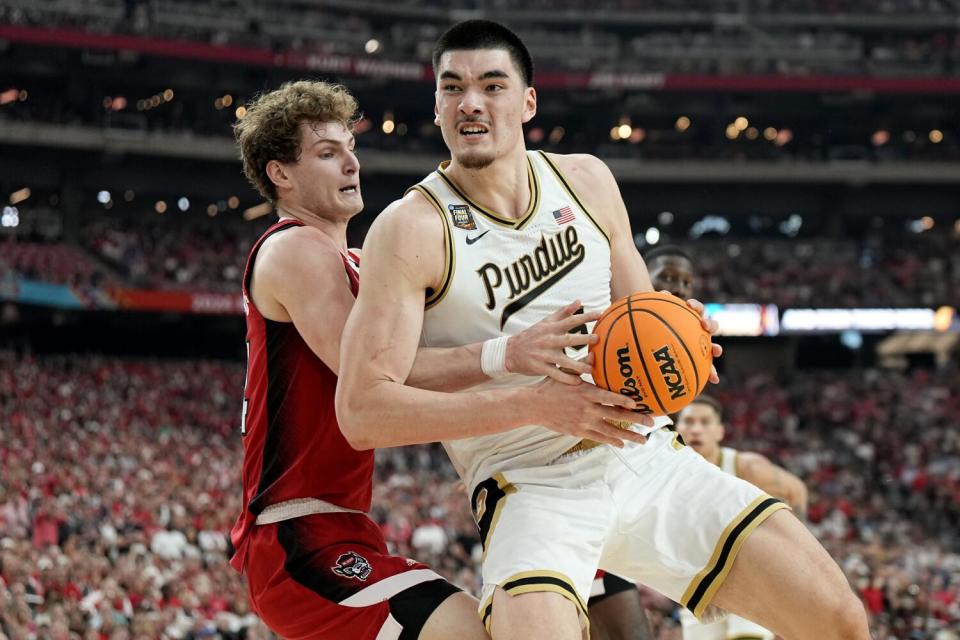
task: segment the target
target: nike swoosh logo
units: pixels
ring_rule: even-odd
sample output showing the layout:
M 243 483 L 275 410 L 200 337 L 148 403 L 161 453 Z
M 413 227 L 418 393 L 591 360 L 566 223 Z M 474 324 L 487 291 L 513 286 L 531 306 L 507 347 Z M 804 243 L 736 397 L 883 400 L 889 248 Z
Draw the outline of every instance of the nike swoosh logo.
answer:
M 479 235 L 472 238 L 468 235 L 466 238 L 466 242 L 469 246 L 478 241 L 485 235 L 489 232 L 489 229 Z

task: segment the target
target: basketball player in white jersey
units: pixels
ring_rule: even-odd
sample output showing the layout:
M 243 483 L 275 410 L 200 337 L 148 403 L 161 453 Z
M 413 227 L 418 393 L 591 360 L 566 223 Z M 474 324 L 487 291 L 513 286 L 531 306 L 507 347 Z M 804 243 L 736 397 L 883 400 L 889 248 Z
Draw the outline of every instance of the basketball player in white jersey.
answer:
M 741 451 L 720 445 L 726 432 L 722 421 L 722 405 L 714 398 L 704 393 L 680 412 L 676 428 L 686 443 L 710 462 L 721 468 L 725 472 L 744 479 L 776 497 L 783 499 L 799 516 L 806 517 L 808 492 L 802 480 L 757 452 Z
M 531 61 L 523 43 L 508 29 L 485 20 L 454 25 L 439 41 L 433 57 L 437 79 L 436 120 L 453 157 L 377 218 L 364 244 L 364 282 L 345 330 L 336 408 L 345 437 L 358 449 L 391 445 L 399 433 L 417 429 L 426 439 L 455 423 L 464 435 L 444 443 L 471 496 L 483 543 L 481 616 L 494 639 L 576 640 L 589 631 L 584 603 L 598 567 L 645 583 L 707 618 L 721 608 L 758 621 L 788 638 L 868 639 L 865 613 L 836 564 L 783 503 L 746 482 L 725 473 L 682 444 L 661 418 L 648 428 L 645 446 L 606 447 L 573 434 L 568 425 L 587 421 L 581 389 L 590 382 L 566 387 L 568 399 L 544 401 L 554 382 L 510 373 L 499 354 L 505 341 L 570 300 L 579 299 L 588 312 L 607 307 L 612 299 L 652 288 L 646 269 L 633 243 L 628 216 L 615 181 L 603 162 L 586 155 L 562 156 L 526 151 L 522 126 L 537 113 Z M 457 394 L 426 391 L 406 385 L 419 345 L 447 347 L 485 341 L 480 365 L 491 379 Z

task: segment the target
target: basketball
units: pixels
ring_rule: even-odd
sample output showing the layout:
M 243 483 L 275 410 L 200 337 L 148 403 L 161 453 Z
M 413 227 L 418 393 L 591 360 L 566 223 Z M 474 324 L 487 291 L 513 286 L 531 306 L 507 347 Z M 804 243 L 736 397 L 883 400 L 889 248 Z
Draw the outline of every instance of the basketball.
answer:
M 691 402 L 703 389 L 707 382 L 712 362 L 711 336 L 701 325 L 699 316 L 680 299 L 668 293 L 647 292 L 634 294 L 614 302 L 597 321 L 593 331 L 601 339 L 589 349 L 594 355 L 592 374 L 597 386 L 629 396 L 635 400 L 641 413 L 663 415 L 675 413 Z

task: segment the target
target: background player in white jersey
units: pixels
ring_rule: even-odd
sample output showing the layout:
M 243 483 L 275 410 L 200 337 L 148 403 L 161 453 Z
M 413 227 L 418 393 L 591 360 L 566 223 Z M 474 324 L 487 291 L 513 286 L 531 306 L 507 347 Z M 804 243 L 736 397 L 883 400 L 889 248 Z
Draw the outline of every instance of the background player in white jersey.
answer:
M 508 375 L 455 395 L 425 391 L 405 385 L 420 343 L 445 347 L 485 339 L 494 354 L 504 338 L 541 318 L 561 300 L 581 298 L 589 312 L 608 305 L 611 297 L 652 289 L 644 264 L 633 243 L 628 217 L 614 178 L 602 162 L 588 155 L 560 156 L 525 151 L 522 125 L 537 113 L 531 61 L 520 39 L 499 24 L 470 20 L 453 27 L 439 40 L 433 59 L 438 82 L 435 111 L 453 160 L 384 212 L 373 225 L 365 243 L 364 283 L 346 328 L 342 348 L 351 354 L 338 385 L 337 408 L 344 434 L 356 447 L 378 447 L 412 424 L 428 438 L 454 422 L 465 438 L 444 443 L 473 496 L 474 511 L 484 540 L 482 615 L 494 638 L 574 640 L 586 623 L 584 603 L 597 566 L 644 582 L 702 615 L 715 605 L 763 622 L 789 638 L 868 638 L 865 614 L 838 567 L 782 503 L 742 480 L 727 475 L 678 442 L 674 433 L 654 428 L 643 447 L 606 448 L 578 438 L 567 428 L 572 417 L 584 421 L 583 384 L 566 388 L 566 398 L 552 407 L 542 401 L 553 382 Z M 510 426 L 519 418 L 531 425 L 500 436 L 471 437 Z M 501 368 L 493 356 L 485 369 L 497 377 Z
M 752 452 L 740 452 L 720 445 L 726 434 L 722 419 L 722 405 L 714 398 L 704 393 L 677 416 L 676 428 L 686 443 L 708 460 L 724 470 L 748 481 L 774 496 L 783 499 L 800 517 L 805 517 L 807 509 L 807 489 L 801 479 L 773 463 L 760 454 Z M 683 298 L 691 298 L 694 294 L 696 276 L 691 256 L 678 247 L 665 245 L 646 252 L 645 258 L 654 288 L 669 291 Z
M 783 499 L 800 517 L 806 517 L 808 493 L 802 480 L 785 469 L 773 463 L 762 454 L 746 451 L 739 451 L 721 444 L 725 436 L 722 405 L 712 396 L 702 394 L 679 413 L 676 428 L 686 443 L 705 458 L 725 471 L 748 481 L 774 496 Z

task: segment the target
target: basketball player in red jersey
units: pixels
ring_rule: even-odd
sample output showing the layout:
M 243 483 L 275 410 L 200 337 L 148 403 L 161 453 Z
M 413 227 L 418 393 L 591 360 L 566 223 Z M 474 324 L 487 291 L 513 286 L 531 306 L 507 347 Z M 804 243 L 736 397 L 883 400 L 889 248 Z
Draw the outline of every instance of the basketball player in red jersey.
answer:
M 477 601 L 414 560 L 389 555 L 380 528 L 365 515 L 371 503 L 373 451 L 356 451 L 346 443 L 335 418 L 334 395 L 340 360 L 340 337 L 358 289 L 358 255 L 346 249 L 346 223 L 363 208 L 351 125 L 358 105 L 345 88 L 320 82 L 294 82 L 255 100 L 235 129 L 247 177 L 276 206 L 280 218 L 252 248 L 242 282 L 247 321 L 248 370 L 242 421 L 244 509 L 231 534 L 233 567 L 246 572 L 252 606 L 268 626 L 283 637 L 364 640 L 430 640 L 454 637 L 470 640 L 487 637 L 476 614 Z M 590 344 L 592 336 L 567 333 L 595 314 L 573 315 L 580 305 L 571 304 L 509 346 L 507 361 L 517 373 L 551 367 L 555 377 L 579 379 L 555 369 L 558 364 L 579 372 L 590 366 L 563 357 L 562 347 Z M 455 349 L 422 350 L 413 379 L 417 384 L 441 388 L 474 383 L 482 375 L 479 345 Z M 591 391 L 595 426 L 582 432 L 612 442 L 622 433 L 601 419 L 623 417 L 625 412 L 599 404 L 618 402 L 619 394 Z M 552 403 L 558 404 L 568 386 L 555 382 Z M 432 438 L 455 437 L 455 424 L 446 432 Z M 428 439 L 401 437 L 396 444 Z

